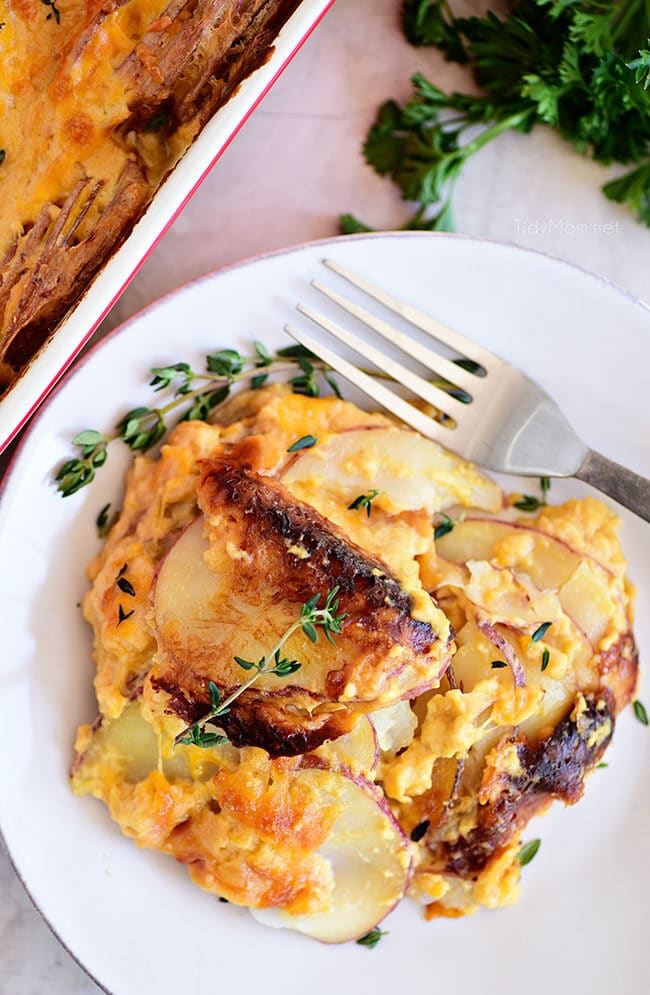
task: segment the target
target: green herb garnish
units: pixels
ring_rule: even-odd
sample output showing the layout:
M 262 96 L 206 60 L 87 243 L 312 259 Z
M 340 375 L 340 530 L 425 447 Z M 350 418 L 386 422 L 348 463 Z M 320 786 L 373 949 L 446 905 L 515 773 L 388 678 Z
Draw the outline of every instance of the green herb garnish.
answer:
M 505 668 L 508 666 L 506 662 L 501 660 L 493 660 L 491 664 L 492 669 L 500 669 Z
M 147 133 L 158 131 L 168 124 L 170 120 L 170 114 L 166 109 L 161 108 L 148 120 L 143 129 Z
M 505 131 L 529 132 L 536 124 L 551 127 L 580 154 L 606 165 L 613 163 L 634 164 L 634 168 L 603 186 L 605 197 L 627 205 L 646 226 L 650 223 L 650 4 L 637 0 L 515 0 L 502 15 L 490 9 L 483 17 L 457 17 L 446 0 L 405 0 L 402 7 L 403 29 L 413 45 L 432 45 L 444 52 L 446 59 L 470 66 L 481 93 L 444 92 L 419 73 L 413 75 L 414 96 L 402 105 L 393 100 L 383 103 L 363 148 L 367 162 L 380 174 L 394 179 L 405 199 L 417 207 L 403 228 L 446 230 L 453 229 L 452 202 L 455 186 L 466 162 Z M 343 233 L 373 230 L 349 213 L 339 219 Z
M 596 765 L 596 769 L 603 769 L 608 767 L 608 763 L 604 762 L 600 762 L 600 763 Z
M 129 580 L 123 576 L 119 576 L 116 582 L 119 589 L 123 592 L 132 597 L 135 597 L 135 590 L 133 586 Z
M 383 931 L 376 927 L 355 942 L 358 944 L 373 949 L 375 948 L 383 936 L 388 935 L 388 931 Z
M 513 507 L 524 512 L 529 513 L 535 512 L 545 505 L 545 502 L 534 496 L 525 494 L 522 498 L 513 503 Z
M 0 149 L 0 165 L 3 163 L 6 157 L 6 153 L 5 149 Z
M 635 716 L 639 722 L 648 727 L 649 722 L 647 712 L 645 707 L 642 702 L 637 698 L 633 703 L 633 708 Z
M 381 490 L 372 489 L 368 494 L 362 494 L 355 498 L 348 507 L 349 510 L 365 509 L 368 517 L 370 517 L 372 512 L 372 501 L 378 496 L 383 493 Z
M 41 0 L 42 3 L 47 7 L 51 8 L 50 13 L 47 15 L 46 20 L 50 20 L 53 16 L 57 24 L 61 23 L 60 22 L 60 12 L 56 5 L 56 0 Z
M 129 618 L 134 614 L 135 608 L 128 612 L 125 612 L 123 606 L 119 603 L 118 610 L 118 626 L 123 622 Z
M 99 538 L 104 538 L 108 533 L 119 517 L 119 512 L 116 512 L 109 520 L 109 514 L 111 503 L 109 502 L 100 511 L 96 519 L 96 524 L 97 534 Z
M 217 406 L 229 397 L 233 386 L 248 380 L 254 389 L 259 389 L 271 373 L 300 370 L 300 374 L 289 381 L 293 391 L 317 396 L 319 375 L 340 398 L 338 386 L 328 367 L 302 347 L 286 347 L 272 355 L 261 342 L 255 341 L 253 356 L 246 356 L 233 349 L 221 350 L 206 356 L 206 372 L 196 372 L 186 361 L 152 368 L 150 385 L 156 393 L 166 390 L 172 391 L 172 398 L 161 407 L 140 406 L 129 411 L 119 420 L 113 433 L 105 435 L 94 429 L 85 430 L 74 437 L 71 443 L 79 449 L 78 455 L 62 464 L 56 475 L 57 490 L 66 498 L 94 481 L 96 471 L 106 462 L 109 444 L 120 439 L 134 452 L 145 452 L 160 441 L 169 428 L 168 417 L 181 407 L 181 420 L 207 420 Z
M 308 448 L 314 447 L 318 441 L 317 437 L 310 435 L 305 435 L 297 440 L 287 449 L 287 453 L 293 453 Z
M 544 648 L 542 656 L 541 667 L 541 672 L 545 671 L 548 666 L 550 659 L 550 652 L 548 648 Z
M 531 646 L 540 641 L 544 636 L 552 624 L 553 623 L 549 621 L 541 624 L 533 633 L 531 637 Z
M 417 824 L 411 832 L 410 837 L 411 840 L 416 843 L 422 840 L 425 836 L 430 826 L 430 820 L 426 819 Z
M 541 498 L 532 495 L 524 494 L 520 500 L 513 503 L 514 507 L 526 513 L 531 513 L 547 506 L 547 502 L 546 498 L 549 491 L 551 483 L 550 478 L 543 476 L 540 480 L 540 486 L 542 494 Z
M 451 532 L 457 523 L 457 522 L 453 520 L 445 513 L 440 513 L 438 516 L 438 521 L 434 528 L 434 540 L 438 540 Z
M 541 840 L 540 838 L 530 841 L 523 845 L 519 851 L 518 856 L 519 862 L 522 867 L 531 862 L 539 850 L 541 845 Z
M 297 660 L 282 656 L 282 650 L 287 641 L 300 630 L 315 644 L 318 639 L 318 631 L 322 630 L 327 639 L 333 643 L 333 637 L 341 632 L 343 623 L 347 615 L 338 611 L 340 600 L 337 596 L 340 587 L 336 586 L 325 595 L 323 608 L 317 607 L 322 597 L 318 592 L 302 605 L 299 618 L 286 630 L 270 653 L 253 662 L 235 655 L 234 660 L 243 670 L 252 671 L 251 677 L 241 685 L 224 702 L 216 683 L 209 681 L 210 709 L 208 713 L 178 734 L 174 743 L 208 747 L 229 741 L 225 736 L 206 730 L 206 725 L 211 724 L 229 712 L 231 704 L 237 699 L 263 675 L 274 675 L 278 677 L 286 677 L 300 669 L 301 665 Z

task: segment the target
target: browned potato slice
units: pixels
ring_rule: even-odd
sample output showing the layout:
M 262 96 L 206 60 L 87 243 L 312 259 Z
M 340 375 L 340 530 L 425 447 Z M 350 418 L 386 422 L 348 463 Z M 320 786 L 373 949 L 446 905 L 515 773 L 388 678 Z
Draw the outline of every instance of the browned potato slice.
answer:
M 282 485 L 223 458 L 207 462 L 198 487 L 199 504 L 204 515 L 183 534 L 162 563 L 154 588 L 154 621 L 160 654 L 151 676 L 152 684 L 170 694 L 169 706 L 185 719 L 198 718 L 209 710 L 208 680 L 217 684 L 225 697 L 242 684 L 244 673 L 233 658 L 256 661 L 268 653 L 299 615 L 302 603 L 337 586 L 341 612 L 347 613 L 342 632 L 331 644 L 323 636 L 313 645 L 300 630 L 292 636 L 282 651 L 303 665 L 291 678 L 264 676 L 235 702 L 221 725 L 235 745 L 259 745 L 274 756 L 303 753 L 350 730 L 359 714 L 383 707 L 437 685 L 448 662 L 450 631 L 447 619 L 423 589 L 405 590 L 385 562 L 363 551 L 309 506 L 295 500 Z

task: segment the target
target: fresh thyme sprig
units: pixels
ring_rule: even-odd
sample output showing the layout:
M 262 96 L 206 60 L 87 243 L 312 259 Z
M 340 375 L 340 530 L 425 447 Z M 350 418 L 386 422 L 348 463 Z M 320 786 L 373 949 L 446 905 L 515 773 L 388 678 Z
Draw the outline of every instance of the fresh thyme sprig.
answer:
M 221 350 L 206 356 L 206 372 L 194 371 L 186 361 L 151 368 L 153 392 L 172 391 L 172 398 L 160 407 L 139 406 L 128 411 L 118 422 L 113 433 L 105 434 L 91 428 L 73 437 L 72 444 L 79 449 L 78 455 L 64 462 L 56 474 L 57 489 L 64 497 L 71 496 L 94 480 L 97 471 L 106 461 L 110 444 L 120 439 L 134 452 L 145 452 L 161 440 L 169 428 L 168 419 L 170 414 L 185 406 L 180 420 L 207 420 L 214 409 L 228 398 L 234 385 L 248 380 L 253 390 L 261 387 L 270 374 L 295 371 L 297 365 L 301 373 L 289 380 L 293 392 L 317 397 L 320 390 L 318 381 L 319 375 L 340 398 L 339 389 L 327 366 L 301 346 L 291 346 L 271 354 L 262 342 L 254 341 L 254 355 L 246 356 L 233 349 Z
M 287 628 L 273 649 L 257 661 L 252 661 L 234 655 L 234 660 L 243 670 L 252 672 L 249 678 L 224 700 L 217 685 L 211 680 L 208 684 L 211 708 L 207 715 L 184 729 L 176 737 L 173 743 L 209 747 L 228 742 L 227 736 L 206 730 L 206 725 L 218 725 L 218 719 L 229 712 L 231 704 L 237 699 L 263 675 L 274 675 L 278 677 L 286 677 L 300 669 L 301 665 L 298 661 L 282 655 L 282 650 L 289 639 L 300 629 L 312 643 L 318 642 L 318 629 L 322 630 L 329 642 L 334 643 L 333 637 L 342 631 L 342 625 L 348 614 L 339 612 L 340 600 L 337 596 L 340 587 L 334 586 L 325 597 L 323 607 L 317 608 L 322 596 L 318 592 L 301 606 L 299 618 Z

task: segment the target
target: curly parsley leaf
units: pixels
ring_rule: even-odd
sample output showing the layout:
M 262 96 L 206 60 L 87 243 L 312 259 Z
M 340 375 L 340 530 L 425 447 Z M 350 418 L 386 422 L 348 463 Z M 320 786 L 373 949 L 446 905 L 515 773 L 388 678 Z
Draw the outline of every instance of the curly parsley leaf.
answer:
M 628 174 L 603 186 L 606 197 L 629 207 L 643 224 L 650 224 L 650 5 L 636 0 L 601 0 L 597 4 L 583 0 L 515 0 L 501 16 L 490 9 L 484 17 L 456 17 L 447 0 L 404 0 L 401 20 L 407 39 L 414 45 L 434 45 L 449 59 L 468 63 L 482 94 L 444 92 L 417 73 L 413 78 L 414 96 L 403 105 L 393 100 L 383 102 L 363 148 L 367 161 L 380 175 L 389 177 L 399 186 L 403 197 L 419 206 L 404 228 L 452 230 L 451 198 L 466 161 L 506 130 L 530 131 L 537 123 L 551 127 L 579 153 L 604 164 L 615 162 L 639 164 Z M 372 230 L 354 215 L 348 213 L 339 220 L 344 234 Z

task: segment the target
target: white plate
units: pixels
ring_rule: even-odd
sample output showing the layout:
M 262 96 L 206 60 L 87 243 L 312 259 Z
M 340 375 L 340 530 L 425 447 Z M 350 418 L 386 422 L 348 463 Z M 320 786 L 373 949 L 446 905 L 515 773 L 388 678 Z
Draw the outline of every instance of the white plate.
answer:
M 86 343 L 227 147 L 331 6 L 334 0 L 301 0 L 300 5 L 278 34 L 269 59 L 241 83 L 234 95 L 207 123 L 197 138 L 156 192 L 145 213 L 123 244 L 100 269 L 82 296 L 58 325 L 52 337 L 40 350 L 24 372 L 0 401 L 0 453 L 9 445 Z
M 606 768 L 590 778 L 585 799 L 570 811 L 558 806 L 529 832 L 544 839 L 540 854 L 523 872 L 523 896 L 518 906 L 461 920 L 424 921 L 417 906 L 407 901 L 388 919 L 389 934 L 373 952 L 353 944 L 331 948 L 287 932 L 263 929 L 243 910 L 223 905 L 191 884 L 185 870 L 170 858 L 139 849 L 122 836 L 99 801 L 72 797 L 67 782 L 75 726 L 94 717 L 90 631 L 76 606 L 85 590 L 84 566 L 98 546 L 93 520 L 107 500 L 119 506 L 129 451 L 117 443 L 94 484 L 66 501 L 53 492 L 51 470 L 70 454 L 70 437 L 85 427 L 109 429 L 128 407 L 150 402 L 148 367 L 183 359 L 198 364 L 209 349 L 246 344 L 253 335 L 275 348 L 285 342 L 281 329 L 298 298 L 327 309 L 307 283 L 322 272 L 320 258 L 329 254 L 410 299 L 510 359 L 550 388 L 587 443 L 649 475 L 647 371 L 650 361 L 650 311 L 600 279 L 556 260 L 516 248 L 453 236 L 403 234 L 321 243 L 266 257 L 202 279 L 147 309 L 103 343 L 67 379 L 32 426 L 10 470 L 0 506 L 0 729 L 0 825 L 17 870 L 34 900 L 59 937 L 99 983 L 115 995 L 165 995 L 210 990 L 289 995 L 368 991 L 374 995 L 435 990 L 456 994 L 543 995 L 646 993 L 647 901 L 650 885 L 647 843 L 650 833 L 650 733 L 628 710 L 620 720 Z M 641 594 L 637 635 L 642 649 L 650 649 L 648 527 L 624 513 L 621 538 Z M 584 494 L 588 488 L 571 481 L 553 484 L 552 499 Z

